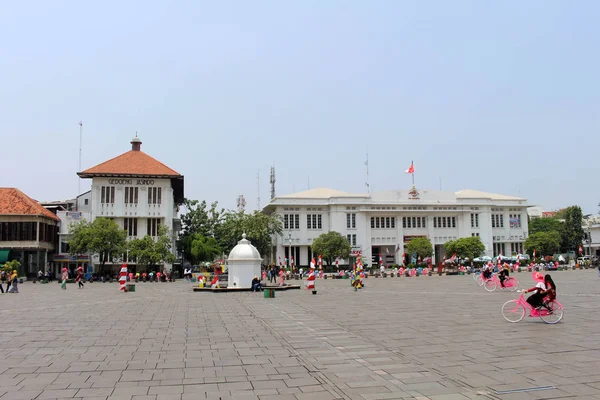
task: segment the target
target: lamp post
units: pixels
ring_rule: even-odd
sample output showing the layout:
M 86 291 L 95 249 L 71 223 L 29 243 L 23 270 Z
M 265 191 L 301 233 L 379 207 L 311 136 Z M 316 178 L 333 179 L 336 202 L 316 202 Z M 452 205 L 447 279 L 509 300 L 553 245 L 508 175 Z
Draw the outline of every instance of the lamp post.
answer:
M 291 251 L 292 237 L 291 232 L 289 232 L 289 237 L 288 235 L 289 240 L 289 244 L 288 259 L 288 268 L 291 269 L 291 258 L 292 256 Z

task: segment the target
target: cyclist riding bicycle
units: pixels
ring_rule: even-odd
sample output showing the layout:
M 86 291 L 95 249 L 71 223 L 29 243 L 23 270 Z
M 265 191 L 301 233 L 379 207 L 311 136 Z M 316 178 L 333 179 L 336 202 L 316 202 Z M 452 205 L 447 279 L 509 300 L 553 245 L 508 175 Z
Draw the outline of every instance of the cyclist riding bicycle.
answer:
M 504 282 L 509 276 L 509 265 L 505 263 L 503 266 L 502 270 L 500 271 L 498 276 L 501 284 L 501 287 L 505 288 Z
M 492 269 L 493 267 L 491 263 L 489 263 L 483 267 L 483 275 L 484 279 L 490 279 L 492 275 Z
M 534 295 L 529 296 L 526 301 L 530 304 L 533 308 L 538 309 L 543 306 L 549 309 L 548 304 L 556 298 L 556 286 L 549 274 L 545 274 L 543 282 L 539 282 L 535 287 L 522 291 L 525 293 L 535 291 Z

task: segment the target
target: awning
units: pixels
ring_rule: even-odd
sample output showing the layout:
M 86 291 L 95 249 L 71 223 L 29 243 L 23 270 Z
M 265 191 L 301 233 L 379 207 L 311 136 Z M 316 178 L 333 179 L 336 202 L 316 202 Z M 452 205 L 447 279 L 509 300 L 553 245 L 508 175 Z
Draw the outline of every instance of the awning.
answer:
M 0 249 L 0 264 L 3 264 L 8 261 L 9 253 L 10 253 L 10 249 Z

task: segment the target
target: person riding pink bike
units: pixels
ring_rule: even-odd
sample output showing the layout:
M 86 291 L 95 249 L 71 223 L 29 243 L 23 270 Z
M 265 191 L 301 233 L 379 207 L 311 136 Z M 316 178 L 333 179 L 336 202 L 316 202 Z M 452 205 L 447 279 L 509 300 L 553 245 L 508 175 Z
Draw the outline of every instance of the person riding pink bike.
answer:
M 543 306 L 549 308 L 545 305 L 549 303 L 556 298 L 556 286 L 549 274 L 545 274 L 543 282 L 538 282 L 534 288 L 527 289 L 522 292 L 526 293 L 535 291 L 535 293 L 528 297 L 526 301 L 530 304 L 533 308 L 538 309 Z
M 505 280 L 509 277 L 509 268 L 508 264 L 504 263 L 503 268 L 501 271 L 499 271 L 498 277 L 500 281 L 501 287 L 505 288 L 505 283 L 504 285 Z
M 482 273 L 484 279 L 490 279 L 492 276 L 492 271 L 493 265 L 490 263 L 488 263 L 488 264 L 484 266 Z

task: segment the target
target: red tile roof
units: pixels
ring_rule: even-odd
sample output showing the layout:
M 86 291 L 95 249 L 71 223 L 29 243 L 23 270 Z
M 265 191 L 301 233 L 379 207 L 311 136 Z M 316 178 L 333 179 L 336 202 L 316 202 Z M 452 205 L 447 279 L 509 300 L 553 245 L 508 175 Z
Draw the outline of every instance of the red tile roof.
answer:
M 15 215 L 42 216 L 57 221 L 61 221 L 58 217 L 46 209 L 37 202 L 16 188 L 0 188 L 0 215 Z
M 105 162 L 93 167 L 78 173 L 81 178 L 89 178 L 95 176 L 128 176 L 126 175 L 143 176 L 180 177 L 180 174 L 147 154 L 139 150 L 131 150 Z

